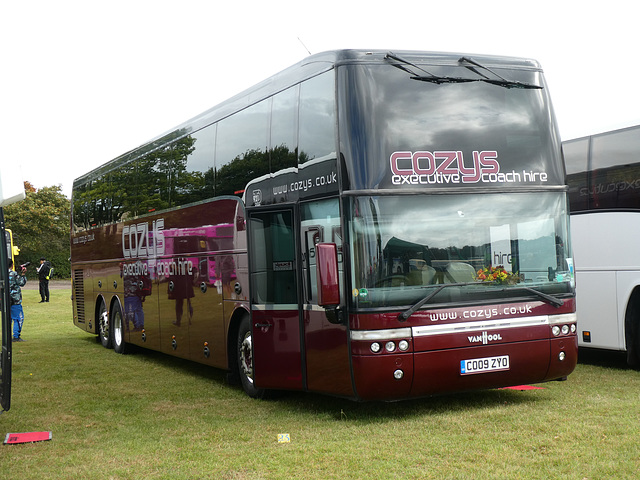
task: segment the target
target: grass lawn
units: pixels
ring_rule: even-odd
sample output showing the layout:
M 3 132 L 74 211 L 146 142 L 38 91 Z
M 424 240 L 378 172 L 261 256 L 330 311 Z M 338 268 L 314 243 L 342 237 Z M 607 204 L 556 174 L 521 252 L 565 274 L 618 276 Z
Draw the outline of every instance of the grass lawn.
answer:
M 18 445 L 0 445 L 0 479 L 141 479 L 319 479 L 562 478 L 573 479 L 640 478 L 640 373 L 626 368 L 622 356 L 607 354 L 587 354 L 567 381 L 542 384 L 543 389 L 526 391 L 495 390 L 393 403 L 360 403 L 312 394 L 290 393 L 270 401 L 251 400 L 239 388 L 226 385 L 221 371 L 144 350 L 122 356 L 101 347 L 93 337 L 72 326 L 70 289 L 52 290 L 50 304 L 39 304 L 37 290 L 24 290 L 25 325 L 22 333 L 27 342 L 14 344 L 12 409 L 0 416 L 0 438 L 15 432 L 52 431 L 52 441 Z M 289 433 L 290 443 L 277 443 L 280 433 Z

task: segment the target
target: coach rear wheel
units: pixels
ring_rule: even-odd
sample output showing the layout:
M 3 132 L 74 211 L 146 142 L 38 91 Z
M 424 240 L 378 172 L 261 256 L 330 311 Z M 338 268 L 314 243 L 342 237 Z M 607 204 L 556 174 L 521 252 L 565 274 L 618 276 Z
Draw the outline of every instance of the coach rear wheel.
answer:
M 125 352 L 124 327 L 121 309 L 117 303 L 112 307 L 111 318 L 111 331 L 113 336 L 112 341 L 115 352 L 121 354 Z
M 245 316 L 240 322 L 237 339 L 237 367 L 240 380 L 245 393 L 251 397 L 256 398 L 264 398 L 266 391 L 255 387 L 254 380 L 254 373 L 253 350 L 252 339 L 251 322 L 249 317 Z
M 97 322 L 98 328 L 98 334 L 101 344 L 106 348 L 111 348 L 112 342 L 110 331 L 110 322 L 108 313 L 105 305 L 103 301 L 101 301 L 99 306 Z

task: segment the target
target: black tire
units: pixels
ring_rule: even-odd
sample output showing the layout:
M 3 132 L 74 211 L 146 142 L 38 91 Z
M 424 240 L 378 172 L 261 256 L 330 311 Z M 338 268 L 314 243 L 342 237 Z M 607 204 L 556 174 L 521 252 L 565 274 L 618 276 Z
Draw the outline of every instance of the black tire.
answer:
M 236 368 L 240 382 L 246 394 L 253 398 L 265 398 L 267 391 L 256 387 L 254 383 L 254 375 L 253 352 L 251 322 L 249 316 L 244 316 L 240 322 L 238 330 L 236 346 Z
M 98 332 L 98 336 L 101 343 L 105 348 L 112 348 L 112 342 L 111 329 L 109 316 L 105 304 L 101 299 L 96 321 Z
M 126 347 L 123 317 L 119 303 L 115 303 L 111 311 L 111 327 L 112 343 L 115 353 L 124 354 L 126 350 Z
M 634 291 L 628 303 L 625 315 L 625 338 L 627 354 L 627 364 L 631 367 L 636 369 L 640 368 L 640 292 Z

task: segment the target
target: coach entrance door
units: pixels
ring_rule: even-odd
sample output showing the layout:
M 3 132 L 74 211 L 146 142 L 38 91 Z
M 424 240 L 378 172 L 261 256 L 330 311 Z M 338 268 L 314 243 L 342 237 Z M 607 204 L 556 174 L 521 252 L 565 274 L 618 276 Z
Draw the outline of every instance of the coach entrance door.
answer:
M 298 254 L 295 215 L 293 208 L 279 208 L 249 214 L 249 254 L 250 262 L 254 379 L 257 387 L 271 389 L 293 389 L 298 390 L 304 388 L 301 343 L 301 304 L 299 299 L 300 265 Z

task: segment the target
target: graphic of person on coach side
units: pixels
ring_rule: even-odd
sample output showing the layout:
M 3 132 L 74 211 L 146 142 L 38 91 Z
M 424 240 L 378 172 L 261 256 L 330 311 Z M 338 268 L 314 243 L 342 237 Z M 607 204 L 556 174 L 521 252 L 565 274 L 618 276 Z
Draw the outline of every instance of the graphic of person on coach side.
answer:
M 39 292 L 41 297 L 41 301 L 39 303 L 49 302 L 49 281 L 52 269 L 51 264 L 45 257 L 40 257 L 40 264 L 37 268 L 37 271 L 39 279 Z

